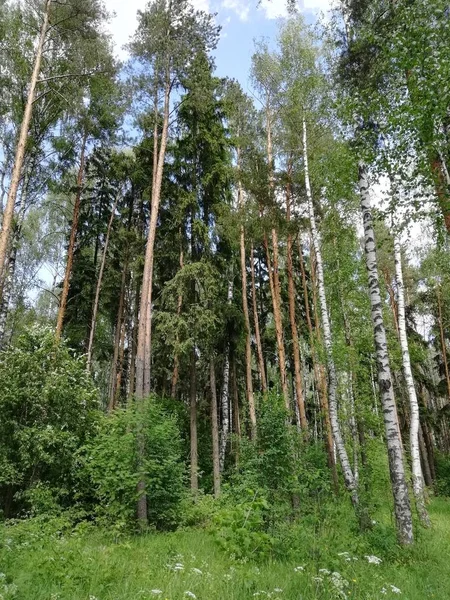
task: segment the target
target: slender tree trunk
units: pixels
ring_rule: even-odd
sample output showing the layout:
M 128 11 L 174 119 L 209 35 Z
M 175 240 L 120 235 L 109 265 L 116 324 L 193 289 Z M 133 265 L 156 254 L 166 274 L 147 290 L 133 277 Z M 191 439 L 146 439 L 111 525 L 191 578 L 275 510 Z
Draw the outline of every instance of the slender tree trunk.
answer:
M 85 165 L 85 157 L 87 137 L 87 131 L 83 136 L 80 158 L 80 163 L 77 178 L 77 189 L 73 212 L 71 229 L 64 280 L 60 300 L 55 335 L 56 340 L 60 339 L 62 334 L 65 315 L 72 272 L 74 256 L 76 236 L 77 234 L 82 192 L 83 180 Z
M 301 371 L 301 362 L 299 340 L 296 318 L 295 286 L 294 279 L 292 250 L 293 242 L 290 230 L 287 237 L 287 263 L 289 310 L 289 314 L 291 329 L 293 350 L 295 393 L 300 420 L 300 424 L 303 431 L 307 432 L 308 428 L 304 399 L 304 395 Z M 291 192 L 290 185 L 288 182 L 286 189 L 286 218 L 289 227 L 290 217 Z
M 261 339 L 258 310 L 256 292 L 254 258 L 254 250 L 253 243 L 252 241 L 250 252 L 251 278 L 252 305 L 255 329 L 255 337 L 257 352 L 259 373 L 260 375 L 261 390 L 264 395 L 267 391 L 267 382 L 265 369 L 264 358 Z
M 257 429 L 255 403 L 253 390 L 252 371 L 251 340 L 251 333 L 247 294 L 247 276 L 246 263 L 245 240 L 245 234 L 243 224 L 240 230 L 240 256 L 241 268 L 242 298 L 246 338 L 245 342 L 246 384 L 250 423 L 250 435 L 253 440 L 256 435 L 256 427 Z M 241 183 L 242 182 L 238 181 L 238 207 L 243 208 L 243 195 Z M 240 153 L 238 148 L 238 171 L 240 167 Z
M 403 274 L 400 242 L 397 236 L 394 240 L 394 252 L 396 275 L 399 337 L 401 346 L 403 370 L 410 404 L 410 445 L 413 485 L 413 489 L 418 515 L 422 524 L 428 527 L 431 525 L 429 517 L 425 506 L 424 483 L 420 459 L 419 433 L 420 423 L 419 408 L 411 366 L 408 342 L 406 329 L 405 306 Z
M 438 312 L 438 322 L 440 334 L 440 338 L 442 355 L 447 386 L 448 397 L 450 398 L 450 377 L 448 361 L 447 356 L 447 351 L 443 324 L 442 305 L 441 293 L 439 288 L 436 288 L 436 292 Z
M 397 410 L 394 395 L 384 323 L 377 265 L 376 247 L 371 208 L 368 177 L 365 165 L 360 162 L 359 171 L 359 185 L 361 200 L 361 208 L 364 226 L 366 264 L 368 273 L 369 289 L 377 364 L 379 390 L 385 426 L 388 452 L 389 464 L 398 536 L 399 542 L 403 545 L 413 544 L 413 534 L 411 508 L 404 468 L 402 446 L 399 431 Z
M 170 92 L 171 86 L 167 73 L 164 100 L 163 123 L 159 151 L 154 157 L 154 163 L 158 167 L 154 171 L 151 198 L 151 208 L 150 221 L 146 249 L 141 297 L 136 360 L 136 399 L 141 399 L 150 395 L 151 341 L 152 290 L 153 282 L 154 249 L 160 201 L 163 172 L 167 143 L 169 119 Z M 157 123 L 157 113 L 155 119 Z
M 339 489 L 339 481 L 333 447 L 333 441 L 331 424 L 329 412 L 326 376 L 323 366 L 320 362 L 317 353 L 310 311 L 309 298 L 303 254 L 301 243 L 299 238 L 298 244 L 299 254 L 299 258 L 304 296 L 306 318 L 308 327 L 314 376 L 318 392 L 320 409 L 325 427 L 325 443 L 327 452 L 328 466 L 332 474 L 333 484 L 336 494 Z M 313 279 L 313 292 L 314 312 L 317 313 L 317 304 L 315 291 L 316 285 L 313 267 L 311 271 Z M 318 324 L 318 320 L 316 316 L 316 324 Z
M 320 242 L 317 229 L 309 176 L 307 137 L 306 121 L 303 119 L 303 152 L 305 175 L 305 181 L 309 216 L 312 238 L 317 265 L 317 279 L 323 329 L 328 371 L 328 398 L 329 412 L 334 441 L 344 477 L 345 485 L 351 496 L 353 505 L 357 507 L 359 501 L 356 483 L 342 435 L 338 417 L 337 396 L 337 379 L 332 347 L 332 337 L 325 290 L 323 267 Z
M 114 348 L 112 365 L 111 382 L 109 403 L 108 408 L 108 412 L 110 412 L 114 409 L 116 396 L 117 382 L 118 376 L 120 369 L 119 362 L 119 358 L 122 335 L 124 310 L 125 306 L 125 300 L 126 282 L 128 271 L 128 261 L 126 261 L 122 272 L 120 293 L 118 310 L 116 326 Z
M 92 314 L 91 325 L 87 353 L 87 371 L 91 370 L 93 346 L 95 334 L 96 325 L 100 296 L 103 280 L 103 276 L 105 267 L 111 231 L 119 198 L 117 197 L 112 208 L 110 218 L 108 223 L 106 236 L 101 260 L 99 273 L 97 281 L 95 296 Z
M 290 404 L 288 383 L 287 379 L 286 362 L 283 331 L 281 300 L 281 286 L 279 276 L 278 240 L 278 235 L 276 229 L 272 228 L 273 262 L 273 285 L 274 295 L 273 299 L 274 315 L 279 361 L 279 365 L 281 384 L 286 410 L 290 413 Z
M 138 324 L 139 313 L 140 297 L 140 278 L 137 278 L 134 302 L 134 310 L 132 319 L 133 323 L 132 327 L 131 344 L 130 370 L 129 377 L 129 386 L 128 399 L 129 401 L 134 397 L 135 383 L 135 376 L 136 358 L 137 346 Z
M 230 399 L 229 395 L 230 379 L 230 360 L 229 356 L 230 352 L 230 345 L 228 341 L 225 350 L 223 370 L 223 383 L 221 403 L 222 425 L 221 429 L 219 453 L 219 462 L 220 472 L 222 472 L 224 468 L 226 449 L 227 441 L 230 430 Z M 229 305 L 231 305 L 233 297 L 233 282 L 231 278 L 228 287 L 228 296 L 227 300 Z
M 48 29 L 51 4 L 52 0 L 46 0 L 44 7 L 44 16 L 37 48 L 35 56 L 35 60 L 32 74 L 18 141 L 7 200 L 6 206 L 4 210 L 0 238 L 0 281 L 3 281 L 4 272 L 6 263 L 6 257 L 11 235 L 17 193 L 20 181 L 24 160 L 26 144 L 30 126 L 32 115 L 36 89 L 40 72 L 44 45 Z
M 191 353 L 190 389 L 190 440 L 191 458 L 190 467 L 191 491 L 195 497 L 198 491 L 198 451 L 197 428 L 197 388 L 196 365 L 196 359 L 195 346 Z
M 233 407 L 232 414 L 232 423 L 233 429 L 236 435 L 237 442 L 236 443 L 235 460 L 237 465 L 239 462 L 239 447 L 241 436 L 240 412 L 239 407 L 239 395 L 237 378 L 236 361 L 233 353 L 231 358 L 232 380 L 232 390 L 233 394 L 232 407 Z
M 419 443 L 422 460 L 423 468 L 423 472 L 426 485 L 431 487 L 433 484 L 433 480 L 431 472 L 430 465 L 427 448 L 426 447 L 422 430 L 422 426 L 419 426 Z
M 177 388 L 179 377 L 179 357 L 178 352 L 176 349 L 174 359 L 174 367 L 172 375 L 171 386 L 171 397 L 174 398 L 176 397 Z M 177 317 L 179 318 L 181 314 L 183 299 L 182 293 L 178 295 L 177 309 Z M 180 251 L 180 256 L 179 261 L 180 271 L 184 266 L 184 256 L 183 249 L 181 246 Z M 179 341 L 178 334 L 177 335 L 177 345 Z M 181 238 L 181 230 L 180 232 L 180 240 Z
M 215 369 L 213 359 L 210 362 L 210 376 L 211 398 L 211 410 L 212 432 L 212 443 L 213 465 L 213 473 L 214 493 L 215 499 L 220 496 L 221 479 L 220 470 L 220 458 L 219 443 L 218 418 L 216 384 Z

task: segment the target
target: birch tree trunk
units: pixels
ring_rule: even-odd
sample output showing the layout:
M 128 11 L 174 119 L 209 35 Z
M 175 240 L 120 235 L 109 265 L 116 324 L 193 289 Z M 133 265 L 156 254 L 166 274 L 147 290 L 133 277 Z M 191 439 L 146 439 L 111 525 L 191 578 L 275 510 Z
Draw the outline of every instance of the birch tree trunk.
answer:
M 257 301 L 255 279 L 254 252 L 253 242 L 252 241 L 250 252 L 251 278 L 252 304 L 255 332 L 255 338 L 257 350 L 259 373 L 260 374 L 261 390 L 264 395 L 267 391 L 267 382 L 265 370 L 264 358 L 261 339 Z
M 217 399 L 215 369 L 213 359 L 210 362 L 210 376 L 211 398 L 211 411 L 212 433 L 212 444 L 213 466 L 213 474 L 214 496 L 217 499 L 220 495 L 221 482 L 220 467 L 219 444 L 218 419 Z
M 386 435 L 390 473 L 399 542 L 403 545 L 408 545 L 413 543 L 412 517 L 403 461 L 403 451 L 399 431 L 397 410 L 394 395 L 383 316 L 377 264 L 376 247 L 371 208 L 368 177 L 365 165 L 360 162 L 359 169 L 359 185 L 364 228 L 365 250 L 374 337 L 380 398 L 383 409 L 383 413 Z
M 229 356 L 230 352 L 230 346 L 227 342 L 225 351 L 223 371 L 223 383 L 221 403 L 222 426 L 221 429 L 219 453 L 219 464 L 220 472 L 222 472 L 224 468 L 226 448 L 228 436 L 230 432 L 230 397 L 229 393 L 230 381 L 230 360 Z M 229 305 L 231 305 L 233 297 L 233 281 L 230 279 L 228 287 L 228 295 L 227 300 Z
M 80 211 L 84 171 L 85 167 L 85 157 L 87 138 L 87 131 L 83 136 L 80 158 L 80 163 L 77 178 L 77 189 L 73 212 L 71 230 L 68 249 L 65 273 L 57 318 L 55 337 L 57 341 L 61 338 L 67 304 L 73 265 L 76 236 L 78 228 L 79 215 Z
M 0 281 L 3 281 L 3 277 L 5 268 L 7 251 L 9 246 L 13 222 L 16 199 L 22 171 L 25 153 L 26 144 L 31 121 L 36 89 L 40 72 L 44 45 L 49 25 L 50 10 L 52 0 L 46 0 L 44 7 L 44 16 L 37 48 L 33 70 L 19 136 L 11 178 L 11 181 L 6 204 L 3 214 L 2 226 L 0 236 Z
M 404 286 L 402 267 L 401 248 L 399 239 L 395 236 L 394 243 L 394 254 L 396 274 L 398 318 L 398 325 L 400 342 L 402 354 L 402 361 L 404 376 L 407 388 L 410 406 L 410 445 L 413 485 L 413 489 L 418 515 L 422 524 L 428 527 L 431 525 L 430 520 L 425 505 L 424 486 L 424 482 L 420 458 L 419 429 L 420 425 L 419 406 L 412 373 L 406 329 Z
M 327 455 L 328 466 L 332 474 L 333 486 L 336 493 L 339 491 L 339 482 L 333 448 L 333 441 L 328 402 L 325 370 L 318 357 L 316 348 L 310 310 L 308 289 L 302 247 L 299 237 L 298 243 L 299 257 L 304 296 L 305 310 L 309 336 L 315 383 L 316 383 L 319 400 L 319 404 L 325 431 L 324 437 Z M 313 279 L 313 291 L 315 291 L 316 285 L 314 277 L 314 270 L 311 266 L 311 272 Z M 314 312 L 317 312 L 315 293 L 313 292 Z M 315 322 L 318 323 L 318 318 Z
M 100 296 L 103 280 L 103 276 L 105 267 L 111 231 L 119 198 L 117 197 L 112 208 L 110 218 L 108 223 L 107 230 L 98 277 L 97 282 L 94 302 L 92 315 L 90 332 L 87 353 L 87 370 L 91 371 L 93 345 L 94 341 L 96 325 Z
M 316 222 L 309 175 L 307 136 L 306 120 L 303 120 L 303 153 L 305 176 L 305 182 L 309 217 L 313 244 L 317 265 L 317 279 L 326 354 L 328 371 L 328 402 L 331 427 L 337 452 L 342 469 L 346 487 L 350 494 L 353 505 L 357 508 L 359 501 L 356 483 L 342 435 L 338 417 L 337 396 L 337 378 L 332 349 L 332 337 L 325 291 L 323 267 L 320 242 Z

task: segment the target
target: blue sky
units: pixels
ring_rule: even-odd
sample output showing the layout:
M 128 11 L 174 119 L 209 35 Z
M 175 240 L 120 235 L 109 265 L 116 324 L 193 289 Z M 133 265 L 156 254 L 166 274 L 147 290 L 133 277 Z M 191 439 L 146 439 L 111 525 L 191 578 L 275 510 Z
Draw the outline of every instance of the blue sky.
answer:
M 221 38 L 216 53 L 217 75 L 233 77 L 239 80 L 245 91 L 248 89 L 250 64 L 255 39 L 263 38 L 275 39 L 279 20 L 287 15 L 286 0 L 261 0 L 258 5 L 258 0 L 192 0 L 193 5 L 199 9 L 217 13 L 216 22 L 222 26 Z M 145 7 L 147 0 L 105 0 L 108 9 L 115 12 L 116 16 L 110 24 L 110 30 L 116 43 L 117 51 L 123 59 L 127 55 L 120 49 L 129 39 L 136 27 L 136 11 Z M 332 0 L 298 0 L 298 9 L 303 12 L 308 22 L 314 22 L 320 12 L 330 8 Z

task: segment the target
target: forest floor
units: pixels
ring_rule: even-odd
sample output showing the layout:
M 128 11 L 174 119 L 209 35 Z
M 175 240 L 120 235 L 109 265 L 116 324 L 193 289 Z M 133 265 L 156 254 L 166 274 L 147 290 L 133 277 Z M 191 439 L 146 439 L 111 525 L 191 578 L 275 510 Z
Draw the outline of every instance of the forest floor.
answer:
M 185 529 L 170 533 L 155 533 L 137 537 L 114 538 L 110 533 L 93 526 L 64 532 L 57 520 L 39 523 L 34 520 L 0 528 L 0 600 L 146 600 L 153 599 L 184 600 L 196 598 L 200 600 L 238 600 L 271 598 L 282 600 L 342 599 L 379 600 L 386 598 L 401 598 L 405 600 L 450 599 L 450 501 L 437 498 L 430 503 L 430 512 L 433 523 L 433 530 L 420 530 L 415 548 L 400 550 L 385 531 L 392 531 L 379 523 L 370 534 L 358 535 L 353 533 L 342 512 L 320 523 L 302 523 L 291 526 L 299 545 L 286 551 L 286 557 L 275 560 L 237 560 L 220 548 L 212 532 L 207 529 Z

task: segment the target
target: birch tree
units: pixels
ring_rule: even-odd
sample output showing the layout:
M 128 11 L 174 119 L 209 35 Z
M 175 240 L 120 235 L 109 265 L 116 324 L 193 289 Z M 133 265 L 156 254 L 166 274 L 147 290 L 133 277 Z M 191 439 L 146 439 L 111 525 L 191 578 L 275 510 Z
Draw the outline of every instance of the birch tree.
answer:
M 424 482 L 420 458 L 419 433 L 420 423 L 419 408 L 412 371 L 406 327 L 404 286 L 403 277 L 401 247 L 400 241 L 398 235 L 394 238 L 394 257 L 395 261 L 398 313 L 399 338 L 401 347 L 403 371 L 409 399 L 410 407 L 410 446 L 414 495 L 418 514 L 421 521 L 425 526 L 430 526 L 430 520 L 425 505 L 424 486 Z

